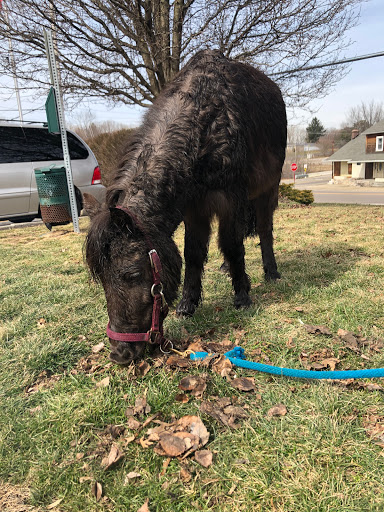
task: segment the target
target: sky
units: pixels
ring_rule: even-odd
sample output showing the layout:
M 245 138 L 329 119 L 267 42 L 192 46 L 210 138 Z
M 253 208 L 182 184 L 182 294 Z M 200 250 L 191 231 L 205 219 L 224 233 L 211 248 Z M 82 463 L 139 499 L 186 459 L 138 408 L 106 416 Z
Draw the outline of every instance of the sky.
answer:
M 307 126 L 314 115 L 319 119 L 326 128 L 339 128 L 344 121 L 350 108 L 359 105 L 362 101 L 367 104 L 371 101 L 380 102 L 384 101 L 384 56 L 351 63 L 349 73 L 341 80 L 330 94 L 323 99 L 314 101 L 310 105 L 311 109 L 315 110 L 315 114 L 297 110 L 296 113 L 288 112 L 288 119 L 290 124 Z M 384 52 L 384 41 L 382 37 L 384 30 L 384 0 L 370 0 L 362 6 L 359 25 L 349 31 L 349 37 L 354 42 L 345 56 L 346 58 L 380 52 Z
M 313 101 L 310 105 L 311 112 L 299 110 L 288 111 L 288 121 L 290 125 L 306 127 L 315 115 L 327 129 L 332 128 L 339 128 L 345 119 L 350 108 L 359 105 L 363 101 L 368 104 L 372 99 L 376 102 L 384 101 L 384 57 L 379 57 L 362 61 L 358 61 L 350 64 L 349 72 L 334 88 L 329 95 L 320 100 Z M 384 31 L 384 0 L 370 0 L 362 4 L 360 21 L 358 26 L 350 30 L 348 34 L 353 43 L 345 54 L 346 58 L 384 51 L 384 41 L 380 38 Z M 71 113 L 66 114 L 66 124 L 77 124 L 78 120 L 90 112 L 95 121 L 113 121 L 132 127 L 140 125 L 142 115 L 145 109 L 133 106 L 120 106 L 113 108 L 93 101 L 91 105 L 83 102 Z M 17 116 L 16 98 L 8 100 L 0 106 L 0 118 L 8 119 Z M 23 92 L 21 99 L 23 111 L 41 107 L 45 101 L 40 99 L 33 102 Z M 38 121 L 45 121 L 45 113 L 36 111 L 26 118 Z

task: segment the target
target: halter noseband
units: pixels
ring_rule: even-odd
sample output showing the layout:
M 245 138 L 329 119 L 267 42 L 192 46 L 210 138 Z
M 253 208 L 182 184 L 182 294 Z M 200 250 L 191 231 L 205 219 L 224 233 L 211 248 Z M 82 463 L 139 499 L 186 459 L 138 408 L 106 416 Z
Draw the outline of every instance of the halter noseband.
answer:
M 129 209 L 122 206 L 116 206 L 116 208 L 121 210 L 131 217 L 131 218 L 143 233 L 149 250 L 149 256 L 151 265 L 153 282 L 151 289 L 151 294 L 153 298 L 152 320 L 150 330 L 145 333 L 120 333 L 112 330 L 109 321 L 106 331 L 108 337 L 113 340 L 123 342 L 147 342 L 152 345 L 159 345 L 163 353 L 170 345 L 172 348 L 172 342 L 163 336 L 163 321 L 168 313 L 168 306 L 163 293 L 163 286 L 161 282 L 160 273 L 162 269 L 161 261 L 157 252 L 153 247 L 153 245 L 146 233 L 141 222 L 137 218 Z

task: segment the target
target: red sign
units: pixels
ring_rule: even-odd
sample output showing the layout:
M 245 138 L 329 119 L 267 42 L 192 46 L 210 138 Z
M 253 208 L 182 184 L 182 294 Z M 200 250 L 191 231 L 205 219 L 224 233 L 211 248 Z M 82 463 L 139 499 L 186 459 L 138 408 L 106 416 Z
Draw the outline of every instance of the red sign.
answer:
M 296 163 L 292 163 L 291 166 L 291 170 L 292 172 L 296 172 L 297 170 L 297 165 Z

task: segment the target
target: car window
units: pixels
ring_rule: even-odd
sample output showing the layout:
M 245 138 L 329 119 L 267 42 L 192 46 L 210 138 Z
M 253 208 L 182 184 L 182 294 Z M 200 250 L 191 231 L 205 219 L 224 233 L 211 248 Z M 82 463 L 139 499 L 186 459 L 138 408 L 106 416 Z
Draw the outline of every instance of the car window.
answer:
M 49 133 L 47 129 L 41 128 L 34 128 L 14 127 L 0 126 L 0 163 L 24 162 L 35 161 L 48 161 L 63 160 L 63 153 L 61 143 L 61 135 Z M 67 132 L 68 143 L 71 160 L 84 159 L 88 157 L 88 151 L 84 145 L 72 134 Z

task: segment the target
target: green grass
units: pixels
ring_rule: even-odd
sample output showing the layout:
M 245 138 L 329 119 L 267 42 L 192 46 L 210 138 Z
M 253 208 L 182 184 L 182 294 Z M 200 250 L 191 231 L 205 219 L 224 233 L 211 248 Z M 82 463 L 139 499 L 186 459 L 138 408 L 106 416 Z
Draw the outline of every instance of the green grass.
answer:
M 71 233 L 71 227 L 55 228 L 51 234 L 42 227 L 0 231 L 0 481 L 0 505 L 3 489 L 29 489 L 29 504 L 39 511 L 61 497 L 62 501 L 54 510 L 75 512 L 94 511 L 137 511 L 149 497 L 149 511 L 215 511 L 354 512 L 383 510 L 384 498 L 382 447 L 367 435 L 366 424 L 369 413 L 384 421 L 383 392 L 323 383 L 279 378 L 238 369 L 236 375 L 254 377 L 258 392 L 249 394 L 235 390 L 227 380 L 205 368 L 171 369 L 166 365 L 153 366 L 144 378 L 136 378 L 132 369 L 108 364 L 107 350 L 93 356 L 92 363 L 99 365 L 94 373 L 86 369 L 84 361 L 91 353 L 91 347 L 105 340 L 106 310 L 103 291 L 89 280 L 82 253 L 88 219 L 81 219 L 82 234 Z M 275 283 L 264 283 L 259 246 L 252 238 L 246 242 L 246 264 L 251 278 L 253 306 L 247 310 L 234 310 L 230 279 L 218 272 L 222 260 L 213 236 L 204 281 L 204 301 L 192 319 L 178 319 L 172 310 L 164 325 L 168 336 L 179 341 L 186 338 L 217 342 L 238 339 L 253 361 L 268 358 L 275 365 L 303 368 L 299 357 L 326 348 L 341 360 L 336 369 L 384 367 L 384 348 L 375 352 L 364 346 L 360 355 L 350 351 L 336 335 L 339 328 L 359 333 L 374 341 L 384 337 L 384 207 L 329 205 L 294 207 L 283 205 L 275 215 L 275 251 L 282 279 Z M 107 450 L 104 431 L 109 424 L 125 425 L 125 408 L 134 405 L 136 397 L 146 395 L 152 414 L 159 412 L 164 421 L 199 412 L 200 399 L 192 399 L 186 404 L 175 401 L 180 379 L 187 374 L 208 373 L 208 385 L 203 397 L 232 397 L 245 407 L 249 416 L 236 431 L 223 426 L 208 416 L 200 415 L 211 434 L 208 447 L 214 454 L 213 464 L 205 470 L 191 458 L 184 462 L 173 459 L 162 477 L 163 458 L 133 442 L 123 448 L 125 457 L 117 467 L 105 472 L 100 463 Z M 308 334 L 299 321 L 310 324 L 325 324 L 336 334 L 333 338 Z M 270 418 L 266 412 L 277 403 L 285 404 L 289 412 L 282 418 Z M 102 483 L 105 499 L 97 502 L 89 487 L 94 480 Z M 131 471 L 142 473 L 138 480 L 125 485 L 125 476 Z M 179 476 L 182 465 L 193 477 L 188 483 Z M 96 383 L 109 375 L 109 387 L 96 387 Z M 182 228 L 175 235 L 182 251 Z M 8 511 L 19 512 L 20 508 L 9 504 Z M 93 480 L 79 482 L 86 475 Z

